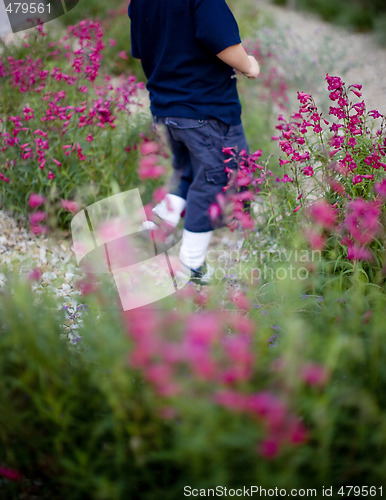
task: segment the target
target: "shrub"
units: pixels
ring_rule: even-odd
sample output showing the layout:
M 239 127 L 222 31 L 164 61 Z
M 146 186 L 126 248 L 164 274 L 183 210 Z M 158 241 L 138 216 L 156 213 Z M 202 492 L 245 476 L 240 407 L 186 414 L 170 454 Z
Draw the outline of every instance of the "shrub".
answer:
M 264 488 L 319 488 L 326 483 L 334 487 L 369 484 L 382 487 L 385 461 L 386 402 L 383 389 L 386 380 L 384 312 L 386 295 L 378 288 L 364 283 L 352 275 L 350 290 L 343 294 L 333 281 L 329 281 L 322 296 L 304 294 L 304 281 L 297 279 L 275 279 L 268 285 L 244 280 L 199 291 L 190 285 L 158 307 L 148 307 L 121 313 L 108 283 L 94 287 L 93 293 L 82 299 L 88 304 L 78 331 L 79 337 L 68 343 L 62 333 L 63 316 L 50 299 L 36 296 L 25 283 L 11 283 L 2 293 L 0 311 L 0 400 L 3 410 L 0 416 L 0 470 L 2 491 L 7 495 L 46 498 L 96 498 L 113 500 L 133 496 L 179 499 L 185 485 L 206 489 L 218 484 L 233 489 L 258 482 Z
M 108 74 L 99 74 L 105 46 L 102 29 L 98 23 L 91 21 L 81 21 L 78 25 L 69 27 L 65 36 L 55 40 L 40 27 L 31 34 L 27 34 L 23 46 L 13 45 L 4 47 L 1 65 L 1 75 L 3 86 L 4 117 L 1 121 L 0 151 L 1 167 L 0 193 L 3 205 L 25 213 L 30 193 L 35 192 L 53 200 L 77 198 L 78 204 L 94 202 L 96 198 L 110 194 L 114 183 L 122 189 L 138 185 L 139 181 L 136 169 L 137 145 L 150 130 L 148 114 L 142 112 L 139 91 L 144 86 L 129 75 L 114 79 Z M 61 224 L 68 224 L 68 218 L 61 208 Z
M 261 236 L 255 240 L 252 236 L 254 227 L 265 227 L 269 246 L 273 241 L 280 248 L 287 248 L 296 227 L 302 227 L 304 236 L 311 249 L 325 252 L 329 262 L 325 271 L 336 273 L 340 280 L 359 266 L 365 278 L 380 285 L 384 284 L 385 209 L 386 131 L 384 117 L 375 110 L 366 111 L 364 101 L 355 102 L 351 100 L 352 96 L 361 97 L 361 85 L 345 86 L 340 78 L 326 75 L 332 103 L 329 110 L 330 122 L 319 113 L 312 96 L 303 92 L 298 92 L 300 107 L 288 122 L 281 114 L 277 128 L 281 136 L 275 137 L 284 155 L 275 167 L 275 174 L 260 162 L 262 151 L 249 156 L 226 150 L 241 166 L 236 174 L 228 168 L 231 178 L 230 203 L 221 203 L 247 232 L 247 243 L 251 249 L 260 247 Z M 245 203 L 249 200 L 258 200 L 252 210 L 245 212 Z M 259 197 L 267 201 L 267 208 L 263 215 Z M 375 132 L 371 122 L 378 123 L 379 128 Z

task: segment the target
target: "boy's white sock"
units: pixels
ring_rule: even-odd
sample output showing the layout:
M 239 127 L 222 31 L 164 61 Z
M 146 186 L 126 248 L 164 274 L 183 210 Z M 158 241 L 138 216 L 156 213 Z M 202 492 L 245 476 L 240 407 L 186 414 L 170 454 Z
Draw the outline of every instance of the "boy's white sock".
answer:
M 193 270 L 196 270 L 204 263 L 207 250 L 213 231 L 201 232 L 191 232 L 185 229 L 184 228 L 179 257 L 182 263 L 189 268 Z
M 180 219 L 181 214 L 186 206 L 186 200 L 179 196 L 172 194 L 167 194 L 163 200 L 152 209 L 152 212 L 165 221 L 176 227 Z

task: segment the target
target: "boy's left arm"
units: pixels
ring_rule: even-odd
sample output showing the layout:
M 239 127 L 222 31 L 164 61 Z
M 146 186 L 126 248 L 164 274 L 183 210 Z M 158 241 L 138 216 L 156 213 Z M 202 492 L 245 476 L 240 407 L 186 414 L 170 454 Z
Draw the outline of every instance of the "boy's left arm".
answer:
M 256 59 L 252 56 L 247 54 L 241 43 L 229 47 L 217 54 L 217 57 L 224 62 L 247 77 L 251 79 L 257 78 L 260 72 L 260 68 L 258 63 Z

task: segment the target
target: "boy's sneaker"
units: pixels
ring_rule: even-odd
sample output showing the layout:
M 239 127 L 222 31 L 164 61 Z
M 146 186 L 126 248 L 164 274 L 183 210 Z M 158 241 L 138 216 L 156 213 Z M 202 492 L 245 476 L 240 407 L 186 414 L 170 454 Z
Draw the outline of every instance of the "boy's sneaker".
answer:
M 174 245 L 175 241 L 174 233 L 176 228 L 170 224 L 157 217 L 154 217 L 154 220 L 147 220 L 142 223 L 140 229 L 144 237 L 150 240 L 153 240 L 154 245 L 157 255 L 164 252 Z
M 197 269 L 186 268 L 190 271 L 190 281 L 191 281 L 197 284 L 204 285 L 208 285 L 212 279 L 214 275 L 214 271 L 216 270 L 205 262 Z M 188 266 L 183 265 L 184 267 Z

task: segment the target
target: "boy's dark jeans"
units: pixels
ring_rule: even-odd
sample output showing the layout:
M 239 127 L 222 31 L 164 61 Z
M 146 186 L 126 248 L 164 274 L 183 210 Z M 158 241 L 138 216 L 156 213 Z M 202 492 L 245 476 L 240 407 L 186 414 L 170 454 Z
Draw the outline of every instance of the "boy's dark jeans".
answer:
M 209 216 L 209 208 L 211 204 L 216 202 L 216 195 L 222 192 L 228 181 L 224 162 L 228 157 L 221 151 L 225 147 L 235 147 L 238 151 L 249 150 L 242 124 L 231 126 L 216 119 L 198 119 L 175 117 L 154 117 L 155 124 L 164 124 L 167 131 L 167 136 L 172 155 L 173 175 L 171 181 L 170 192 L 187 200 L 184 226 L 188 231 L 197 232 L 204 232 L 215 229 Z

